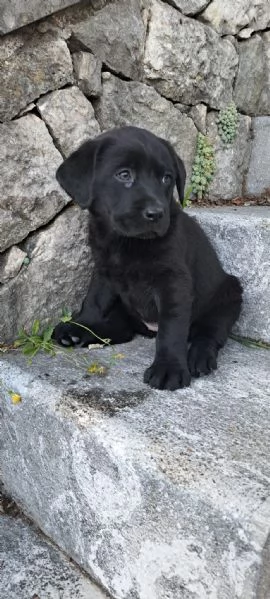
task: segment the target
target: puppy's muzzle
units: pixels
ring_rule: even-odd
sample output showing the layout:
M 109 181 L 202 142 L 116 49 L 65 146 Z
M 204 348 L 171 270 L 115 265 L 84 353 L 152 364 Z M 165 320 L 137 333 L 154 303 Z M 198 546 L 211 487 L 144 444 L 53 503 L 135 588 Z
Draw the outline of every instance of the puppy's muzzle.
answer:
M 156 223 L 162 219 L 164 215 L 165 210 L 161 207 L 154 207 L 148 206 L 150 207 L 145 208 L 142 213 L 143 218 L 148 222 Z

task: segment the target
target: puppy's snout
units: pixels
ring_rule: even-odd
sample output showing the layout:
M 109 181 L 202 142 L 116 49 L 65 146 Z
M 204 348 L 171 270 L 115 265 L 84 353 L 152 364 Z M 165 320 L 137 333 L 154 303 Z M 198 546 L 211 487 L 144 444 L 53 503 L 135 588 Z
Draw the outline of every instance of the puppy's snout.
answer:
M 148 207 L 146 208 L 145 208 L 142 214 L 144 219 L 151 222 L 158 222 L 164 215 L 164 209 L 161 207 Z

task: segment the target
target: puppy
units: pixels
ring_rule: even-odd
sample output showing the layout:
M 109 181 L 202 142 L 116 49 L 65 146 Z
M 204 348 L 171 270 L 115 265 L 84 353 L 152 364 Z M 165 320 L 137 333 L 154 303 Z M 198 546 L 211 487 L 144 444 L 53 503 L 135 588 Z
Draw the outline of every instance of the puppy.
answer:
M 88 292 L 81 311 L 74 319 L 89 328 L 100 338 L 109 338 L 113 344 L 127 342 L 137 334 L 153 336 L 152 327 L 146 323 L 157 323 L 156 350 L 154 361 L 144 374 L 144 381 L 154 388 L 173 390 L 190 385 L 191 376 L 197 377 L 216 369 L 218 351 L 225 343 L 232 327 L 240 312 L 243 291 L 237 278 L 224 272 L 214 250 L 206 236 L 195 220 L 182 211 L 181 205 L 184 195 L 185 169 L 182 161 L 168 142 L 143 129 L 129 126 L 111 130 L 84 144 L 62 163 L 57 172 L 57 179 L 66 192 L 82 207 L 90 211 L 90 241 L 95 265 Z M 76 325 L 59 323 L 53 335 L 60 344 L 84 346 L 99 342 L 96 337 Z M 180 204 L 172 197 L 176 186 Z

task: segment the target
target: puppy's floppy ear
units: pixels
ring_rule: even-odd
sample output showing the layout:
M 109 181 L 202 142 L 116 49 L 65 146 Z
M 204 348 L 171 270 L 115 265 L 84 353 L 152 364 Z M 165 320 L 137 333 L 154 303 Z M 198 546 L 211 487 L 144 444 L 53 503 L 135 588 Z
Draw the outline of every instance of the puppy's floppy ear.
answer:
M 186 177 L 186 170 L 183 162 L 180 157 L 179 157 L 170 143 L 164 140 L 162 140 L 165 144 L 171 155 L 173 162 L 176 175 L 176 186 L 180 203 L 183 205 L 184 199 L 184 192 Z
M 61 164 L 56 173 L 57 180 L 63 188 L 71 197 L 75 201 L 83 208 L 87 208 L 91 205 L 92 197 L 92 187 L 95 171 L 96 157 L 99 146 L 99 139 L 95 140 L 91 140 L 86 142 L 74 152 Z

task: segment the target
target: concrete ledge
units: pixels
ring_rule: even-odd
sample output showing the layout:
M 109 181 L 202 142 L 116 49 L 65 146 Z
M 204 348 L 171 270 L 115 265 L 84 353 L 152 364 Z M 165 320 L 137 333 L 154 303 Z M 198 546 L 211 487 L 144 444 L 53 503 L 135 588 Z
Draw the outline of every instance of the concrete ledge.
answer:
M 230 342 L 220 357 L 219 369 L 211 376 L 196 380 L 189 389 L 173 392 L 154 391 L 142 383 L 142 372 L 154 355 L 154 341 L 137 338 L 133 343 L 116 348 L 126 356 L 116 361 L 104 377 L 87 375 L 83 361 L 109 363 L 111 348 L 89 352 L 82 350 L 57 358 L 37 357 L 30 368 L 19 354 L 4 355 L 0 360 L 3 425 L 1 460 L 5 487 L 42 529 L 116 599 L 229 599 L 256 599 L 267 599 L 270 595 L 267 566 L 264 562 L 270 526 L 269 452 L 270 448 L 269 351 L 252 349 Z M 21 403 L 12 405 L 8 388 L 22 395 Z
M 241 317 L 235 327 L 235 333 L 256 339 L 260 339 L 270 342 L 270 207 L 217 207 L 213 208 L 188 209 L 188 213 L 196 217 L 215 247 L 223 265 L 227 272 L 237 275 L 241 279 L 244 290 L 244 303 Z

